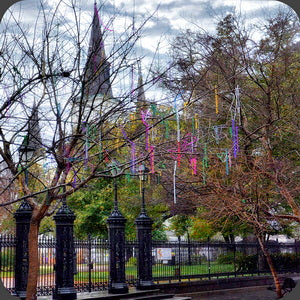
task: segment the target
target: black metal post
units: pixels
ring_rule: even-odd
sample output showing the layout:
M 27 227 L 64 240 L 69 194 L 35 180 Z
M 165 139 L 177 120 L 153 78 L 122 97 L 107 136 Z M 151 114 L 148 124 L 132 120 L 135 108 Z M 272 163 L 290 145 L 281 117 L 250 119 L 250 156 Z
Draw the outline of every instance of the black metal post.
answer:
M 91 274 L 93 267 L 91 252 L 92 249 L 91 244 L 91 237 L 89 233 L 88 235 L 88 275 L 89 279 L 88 290 L 90 293 L 92 290 L 92 278 Z
M 17 210 L 14 215 L 16 222 L 16 250 L 15 273 L 15 287 L 16 295 L 21 299 L 25 299 L 26 297 L 27 280 L 29 264 L 28 253 L 28 235 L 30 226 L 30 222 L 32 214 L 32 208 L 30 204 L 25 199 Z
M 181 236 L 178 236 L 178 250 L 179 254 L 178 263 L 178 279 L 180 283 L 181 281 Z
M 210 254 L 210 239 L 208 236 L 207 241 L 208 257 L 208 267 L 209 279 L 211 279 L 211 269 Z
M 189 231 L 187 231 L 187 235 L 188 249 L 188 265 L 192 265 L 191 256 L 191 247 L 190 238 Z
M 236 262 L 236 245 L 234 241 L 233 248 L 234 262 L 234 269 L 235 277 L 237 277 L 237 270 L 236 265 L 237 267 Z
M 147 214 L 145 207 L 145 189 L 146 188 L 142 187 L 142 206 L 140 215 L 136 219 L 137 232 L 138 246 L 138 278 L 137 289 L 142 290 L 153 289 L 155 286 L 152 275 L 152 226 L 153 222 L 151 218 Z
M 125 272 L 125 226 L 126 220 L 121 213 L 118 208 L 117 191 L 117 185 L 114 180 L 114 208 L 112 212 L 107 221 L 108 225 L 109 233 L 110 257 L 110 263 L 109 268 L 110 272 L 109 285 L 108 289 L 109 293 L 116 294 L 121 294 L 128 293 L 128 287 L 126 283 Z
M 77 298 L 76 291 L 74 287 L 74 263 L 75 265 L 74 256 L 74 246 L 73 229 L 75 217 L 74 213 L 68 207 L 65 198 L 61 207 L 57 212 L 54 218 L 56 225 L 56 271 L 55 275 L 56 283 L 56 292 L 53 298 L 59 300 L 69 300 Z

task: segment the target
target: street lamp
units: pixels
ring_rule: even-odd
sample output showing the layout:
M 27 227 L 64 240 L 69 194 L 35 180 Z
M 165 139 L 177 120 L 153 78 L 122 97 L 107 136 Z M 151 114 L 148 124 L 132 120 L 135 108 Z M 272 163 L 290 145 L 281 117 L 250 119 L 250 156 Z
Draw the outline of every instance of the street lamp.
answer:
M 111 174 L 114 178 L 113 185 L 114 183 L 114 212 L 117 213 L 118 211 L 118 205 L 117 188 L 117 184 L 116 177 L 118 173 L 118 165 L 119 165 L 118 161 L 114 160 L 113 160 L 111 164 L 108 165 L 108 166 L 110 169 Z
M 147 179 L 149 171 L 149 169 L 143 164 L 142 163 L 139 167 L 139 176 L 140 180 L 142 183 L 142 211 L 144 214 L 145 210 L 145 188 L 144 184 Z
M 25 182 L 27 186 L 28 184 L 28 171 L 27 166 L 31 160 L 34 154 L 35 150 L 36 149 L 29 145 L 29 140 L 28 135 L 26 135 L 20 147 L 19 148 L 19 155 L 21 164 L 24 163 L 25 165 L 24 169 L 25 175 Z

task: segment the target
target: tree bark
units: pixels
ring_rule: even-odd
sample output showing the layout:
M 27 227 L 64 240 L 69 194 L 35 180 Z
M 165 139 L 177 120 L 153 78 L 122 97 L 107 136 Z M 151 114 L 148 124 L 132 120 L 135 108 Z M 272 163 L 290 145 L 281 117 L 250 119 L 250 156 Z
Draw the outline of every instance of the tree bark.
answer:
M 277 298 L 279 299 L 283 297 L 282 291 L 279 279 L 270 255 L 265 246 L 261 237 L 258 235 L 257 237 L 261 248 L 267 260 L 271 273 L 273 277 L 276 290 Z
M 37 221 L 35 217 L 33 216 L 31 220 L 29 232 L 28 237 L 29 262 L 28 278 L 26 294 L 26 300 L 36 300 L 37 298 L 37 284 L 39 272 L 38 246 L 38 237 L 40 221 Z

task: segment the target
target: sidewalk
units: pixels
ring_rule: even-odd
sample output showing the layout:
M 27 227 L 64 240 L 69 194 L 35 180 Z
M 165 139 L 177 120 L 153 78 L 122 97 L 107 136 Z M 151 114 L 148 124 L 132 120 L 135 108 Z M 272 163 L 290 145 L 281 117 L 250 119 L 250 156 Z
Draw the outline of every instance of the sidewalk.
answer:
M 190 296 L 194 300 L 237 300 L 273 300 L 277 299 L 276 293 L 275 291 L 271 291 L 267 289 L 270 286 L 256 286 L 252 287 L 247 287 L 231 289 L 218 290 L 202 292 L 188 293 L 177 295 L 180 296 Z M 291 293 L 286 293 L 282 299 L 285 300 L 300 300 L 300 277 L 291 277 L 298 283 Z
M 258 287 L 253 287 L 229 289 L 203 292 L 199 292 L 183 294 L 192 298 L 192 300 L 200 300 L 198 299 L 205 300 L 207 299 L 212 300 L 273 300 L 277 299 L 275 292 L 267 290 L 267 286 L 262 286 Z
M 276 292 L 267 289 L 269 285 L 266 286 L 258 286 L 238 288 L 231 289 L 215 290 L 202 292 L 186 293 L 180 294 L 176 294 L 177 297 L 182 297 L 184 296 L 191 297 L 192 300 L 277 300 Z M 300 300 L 300 277 L 296 276 L 290 276 L 298 283 L 291 293 L 288 293 L 281 299 L 286 300 Z M 110 296 L 115 297 L 106 291 L 101 292 L 83 293 L 78 293 L 77 298 L 78 300 L 83 299 L 91 299 L 95 298 L 99 299 Z M 52 300 L 52 296 L 45 296 L 43 297 L 38 297 L 38 300 Z M 129 289 L 129 294 L 133 292 L 133 289 Z M 118 296 L 116 294 L 115 298 L 117 300 Z

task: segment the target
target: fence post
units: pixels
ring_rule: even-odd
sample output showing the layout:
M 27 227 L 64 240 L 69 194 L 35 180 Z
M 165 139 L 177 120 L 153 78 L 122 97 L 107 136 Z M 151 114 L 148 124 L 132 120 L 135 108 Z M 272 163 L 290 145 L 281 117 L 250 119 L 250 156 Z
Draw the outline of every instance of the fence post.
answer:
M 152 226 L 153 222 L 146 212 L 143 206 L 142 210 L 135 222 L 137 227 L 138 249 L 138 277 L 137 290 L 143 290 L 152 289 L 155 287 L 152 276 Z
M 92 291 L 92 287 L 91 270 L 93 269 L 93 265 L 91 255 L 91 236 L 92 235 L 88 234 L 88 272 L 89 282 L 88 289 L 90 293 Z
M 234 271 L 235 277 L 237 277 L 236 262 L 236 244 L 234 241 L 233 245 L 233 249 L 234 261 Z
M 260 256 L 261 258 L 260 254 L 260 250 L 258 242 L 256 242 L 257 256 L 257 272 L 259 277 L 260 273 L 260 260 L 261 262 Z
M 26 293 L 28 270 L 29 263 L 28 256 L 28 235 L 30 226 L 30 222 L 32 214 L 32 208 L 30 204 L 29 204 L 27 200 L 23 200 L 20 206 L 15 213 L 14 217 L 16 221 L 16 250 L 15 273 L 15 291 L 17 296 L 21 299 L 26 299 Z
M 56 282 L 56 292 L 53 298 L 59 300 L 69 300 L 77 298 L 76 291 L 74 287 L 74 246 L 73 229 L 75 217 L 74 213 L 69 208 L 66 203 L 66 199 L 63 199 L 63 203 L 61 207 L 57 212 L 54 218 L 56 225 L 56 272 L 55 276 Z
M 180 283 L 181 281 L 181 236 L 178 236 L 178 247 L 179 245 L 178 249 L 179 255 L 179 259 L 178 263 L 179 261 L 178 272 L 178 278 Z
M 210 257 L 210 239 L 208 236 L 207 241 L 208 256 L 208 270 L 209 274 L 207 275 L 209 275 L 209 279 L 211 279 L 211 272 Z
M 109 271 L 110 269 L 109 276 L 110 276 L 108 289 L 109 293 L 116 294 L 128 293 L 128 287 L 126 283 L 125 272 L 125 226 L 126 220 L 118 209 L 116 204 L 115 207 L 111 214 L 107 220 L 109 231 L 110 258 Z

